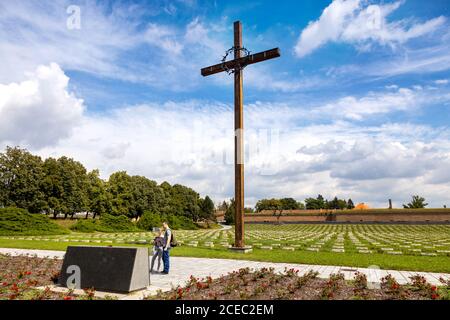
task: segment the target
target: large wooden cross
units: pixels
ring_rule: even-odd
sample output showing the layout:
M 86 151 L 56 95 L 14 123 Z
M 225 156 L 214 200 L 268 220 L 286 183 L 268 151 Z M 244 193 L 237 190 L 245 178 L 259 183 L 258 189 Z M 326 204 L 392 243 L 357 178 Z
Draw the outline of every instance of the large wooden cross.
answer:
M 207 76 L 223 72 L 234 73 L 234 92 L 235 114 L 235 136 L 234 140 L 235 150 L 234 160 L 235 168 L 235 239 L 234 248 L 240 250 L 245 250 L 244 237 L 244 147 L 243 143 L 244 139 L 243 130 L 243 68 L 248 65 L 279 57 L 280 57 L 280 50 L 277 48 L 254 54 L 242 54 L 249 51 L 243 48 L 242 37 L 242 25 L 240 21 L 234 22 L 234 47 L 230 50 L 234 51 L 234 60 L 225 61 L 226 55 L 222 63 L 201 69 L 202 76 Z

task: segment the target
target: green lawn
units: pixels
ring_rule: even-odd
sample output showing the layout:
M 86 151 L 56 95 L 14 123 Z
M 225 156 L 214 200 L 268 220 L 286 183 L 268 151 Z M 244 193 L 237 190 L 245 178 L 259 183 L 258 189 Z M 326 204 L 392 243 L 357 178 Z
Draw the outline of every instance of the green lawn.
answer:
M 281 250 L 268 250 L 254 249 L 253 253 L 245 254 L 233 253 L 224 248 L 199 248 L 182 246 L 173 249 L 171 253 L 174 256 L 213 258 L 241 259 L 259 261 L 294 263 L 306 264 L 338 265 L 342 266 L 365 267 L 376 265 L 383 269 L 440 272 L 450 273 L 450 258 L 445 256 L 441 257 L 411 256 L 395 256 L 384 254 L 369 254 L 321 252 L 294 251 L 290 252 Z M 72 242 L 46 242 L 34 240 L 12 240 L 0 239 L 0 247 L 9 248 L 41 249 L 48 250 L 64 250 L 70 245 L 105 245 L 101 244 Z M 147 245 L 125 244 L 110 244 L 114 246 L 149 246 Z
M 172 255 L 195 257 L 241 259 L 260 261 L 364 267 L 376 265 L 384 269 L 441 272 L 450 273 L 450 225 L 374 225 L 292 224 L 287 225 L 246 225 L 246 243 L 253 246 L 254 250 L 251 254 L 242 254 L 231 252 L 227 249 L 234 241 L 234 229 L 173 230 L 180 245 L 172 251 Z M 28 236 L 20 235 L 0 237 L 0 247 L 58 250 L 65 250 L 68 245 L 150 246 L 155 235 L 151 232 L 107 233 L 84 233 L 67 231 L 69 234 L 42 236 L 44 235 Z

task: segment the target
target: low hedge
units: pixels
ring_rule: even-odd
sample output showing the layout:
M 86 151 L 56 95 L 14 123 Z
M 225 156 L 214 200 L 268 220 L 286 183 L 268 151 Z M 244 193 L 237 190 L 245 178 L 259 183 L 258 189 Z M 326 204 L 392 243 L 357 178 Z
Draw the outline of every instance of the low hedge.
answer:
M 69 231 L 52 222 L 47 216 L 40 214 L 30 214 L 27 210 L 13 207 L 9 207 L 5 208 L 0 208 L 0 236 L 17 235 L 55 235 L 68 233 Z
M 385 214 L 426 214 L 430 215 L 441 214 L 450 214 L 450 208 L 423 208 L 419 209 L 355 209 L 333 210 L 329 209 L 317 210 L 305 210 L 302 213 L 302 210 L 298 210 L 294 213 L 290 213 L 288 209 L 281 213 L 281 216 L 325 216 L 330 214 L 343 215 L 362 215 Z M 272 212 L 266 212 L 246 213 L 245 216 L 280 216 L 279 210 Z
M 71 230 L 79 232 L 84 232 L 88 233 L 93 232 L 104 232 L 108 233 L 121 232 L 136 232 L 140 230 L 125 216 L 116 216 L 105 214 L 99 219 L 94 220 L 90 219 L 88 220 L 82 219 L 78 220 L 74 225 L 70 227 Z
M 188 218 L 183 216 L 169 215 L 164 215 L 157 213 L 148 211 L 144 212 L 137 225 L 141 230 L 147 231 L 151 231 L 155 227 L 160 227 L 164 221 L 167 221 L 172 229 L 195 230 L 199 228 L 192 220 Z

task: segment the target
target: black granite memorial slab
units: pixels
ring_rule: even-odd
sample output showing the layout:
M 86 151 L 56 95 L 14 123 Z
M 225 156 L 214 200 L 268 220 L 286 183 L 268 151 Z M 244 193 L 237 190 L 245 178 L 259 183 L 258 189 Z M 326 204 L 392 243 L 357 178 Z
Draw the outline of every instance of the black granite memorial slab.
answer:
M 59 279 L 59 284 L 66 287 L 75 286 L 82 289 L 87 288 L 93 288 L 98 291 L 121 292 L 129 292 L 146 288 L 150 283 L 148 249 L 146 248 L 118 247 L 71 246 L 69 246 L 65 255 Z

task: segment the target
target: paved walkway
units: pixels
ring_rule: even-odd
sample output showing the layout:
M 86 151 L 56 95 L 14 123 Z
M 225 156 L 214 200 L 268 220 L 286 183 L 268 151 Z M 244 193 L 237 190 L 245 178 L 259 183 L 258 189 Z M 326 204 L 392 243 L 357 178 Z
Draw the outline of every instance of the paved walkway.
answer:
M 188 280 L 191 275 L 199 278 L 203 278 L 209 276 L 216 278 L 238 269 L 248 267 L 254 269 L 259 269 L 263 267 L 272 267 L 278 272 L 284 271 L 287 268 L 293 268 L 299 270 L 299 276 L 311 270 L 319 272 L 319 277 L 324 278 L 328 278 L 331 273 L 336 273 L 340 272 L 344 274 L 345 278 L 349 280 L 353 278 L 356 271 L 366 274 L 369 282 L 375 286 L 380 283 L 382 277 L 391 274 L 401 285 L 410 281 L 409 277 L 418 274 L 424 276 L 429 283 L 440 286 L 439 277 L 450 280 L 450 274 L 440 273 L 385 270 L 374 268 L 358 268 L 334 266 L 311 265 L 249 261 L 243 260 L 194 258 L 182 257 L 171 257 L 171 268 L 170 275 L 154 274 L 151 275 L 151 285 L 147 290 L 121 297 L 121 299 L 137 299 L 141 298 L 145 295 L 154 294 L 159 290 L 165 291 L 170 289 L 179 285 L 183 286 Z M 61 259 L 65 256 L 63 251 L 32 250 L 22 249 L 14 249 L 0 248 L 0 254 L 9 254 L 13 256 L 22 255 L 35 255 L 38 257 L 56 257 Z

